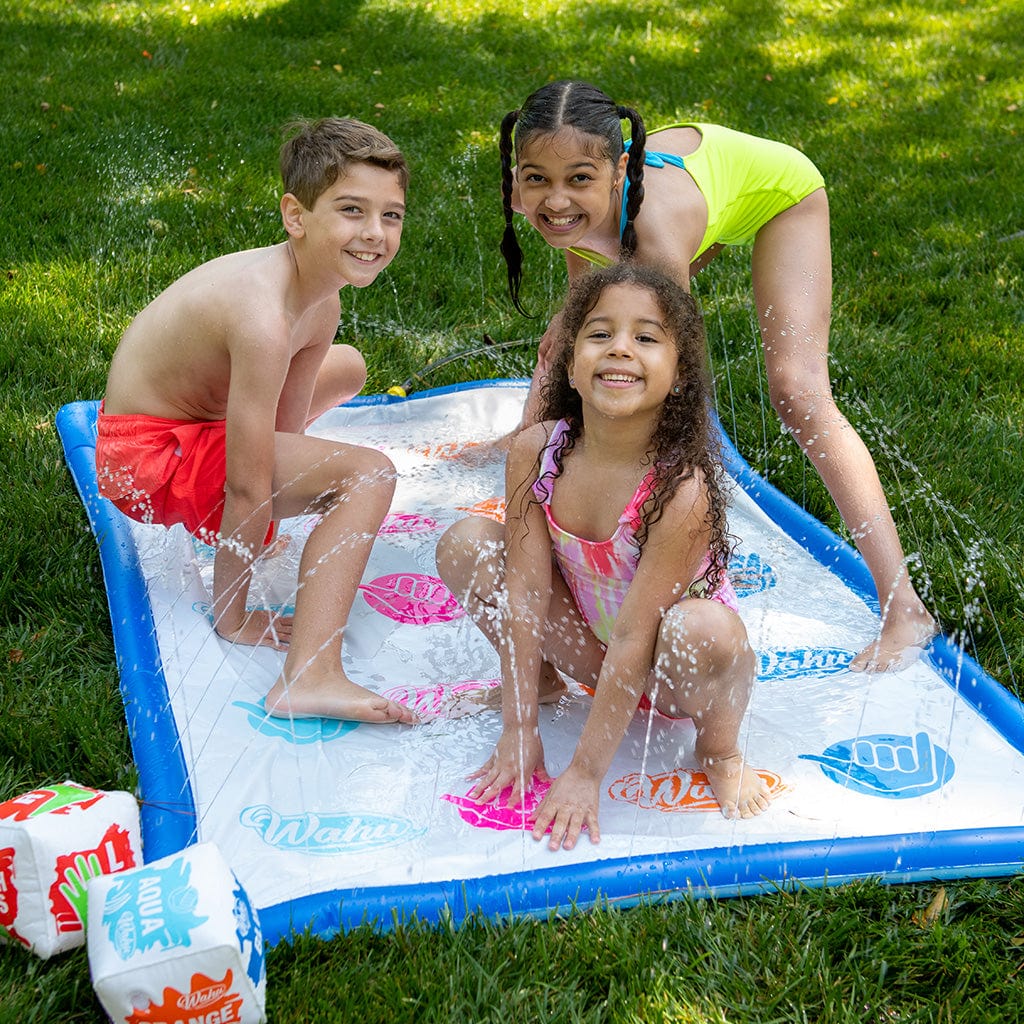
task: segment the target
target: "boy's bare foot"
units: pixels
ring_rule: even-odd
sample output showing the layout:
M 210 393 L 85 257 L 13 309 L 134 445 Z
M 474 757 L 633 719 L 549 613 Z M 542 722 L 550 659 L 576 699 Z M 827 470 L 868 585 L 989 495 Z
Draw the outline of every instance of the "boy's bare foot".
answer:
M 850 664 L 850 671 L 873 673 L 898 672 L 912 664 L 927 646 L 938 634 L 939 630 L 933 617 L 922 606 L 919 611 L 908 613 L 898 619 L 890 616 L 883 626 L 880 635 L 859 653 Z
M 746 765 L 740 751 L 724 756 L 708 756 L 699 758 L 712 790 L 721 807 L 723 816 L 732 819 L 753 817 L 765 811 L 770 806 L 771 796 L 768 786 L 758 773 Z
M 418 724 L 419 720 L 413 711 L 404 705 L 381 696 L 344 678 L 335 677 L 322 681 L 303 678 L 288 685 L 282 675 L 267 694 L 265 705 L 268 714 L 274 717 L 289 718 L 327 718 L 370 723 L 389 723 Z

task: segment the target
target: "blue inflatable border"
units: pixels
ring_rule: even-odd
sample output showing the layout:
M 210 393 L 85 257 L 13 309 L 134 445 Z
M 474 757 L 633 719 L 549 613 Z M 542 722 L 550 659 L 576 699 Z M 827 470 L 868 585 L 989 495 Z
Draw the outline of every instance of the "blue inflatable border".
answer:
M 368 923 L 385 930 L 404 920 L 461 922 L 470 917 L 543 916 L 601 905 L 630 905 L 688 895 L 720 897 L 758 893 L 791 886 L 818 886 L 873 876 L 889 883 L 1015 874 L 1024 866 L 1024 826 L 820 840 L 684 851 L 412 886 L 361 888 L 316 893 L 259 910 L 265 939 L 270 945 L 307 930 L 324 937 Z M 146 586 L 127 519 L 98 495 L 94 458 L 98 401 L 81 401 L 62 406 L 55 420 L 68 464 L 98 545 L 110 612 L 123 702 L 139 776 L 142 834 L 147 862 L 171 854 L 197 841 L 194 798 L 169 702 Z M 752 470 L 720 427 L 725 466 L 737 482 L 778 526 L 877 610 L 872 580 L 858 553 Z M 940 636 L 927 654 L 938 673 L 1016 749 L 1024 752 L 1024 706 L 962 651 Z M 524 387 L 523 379 L 466 382 L 402 397 L 387 395 L 361 396 L 355 405 L 390 404 L 483 387 Z

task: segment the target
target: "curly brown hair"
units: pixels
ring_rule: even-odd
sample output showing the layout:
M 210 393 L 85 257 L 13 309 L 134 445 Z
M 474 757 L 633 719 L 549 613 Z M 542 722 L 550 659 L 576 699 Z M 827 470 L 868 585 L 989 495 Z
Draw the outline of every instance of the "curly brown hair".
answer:
M 627 260 L 589 273 L 572 285 L 565 303 L 553 361 L 541 391 L 541 420 L 568 420 L 568 429 L 553 455 L 559 474 L 566 454 L 572 450 L 583 431 L 582 400 L 570 383 L 569 364 L 577 335 L 588 313 L 594 308 L 606 287 L 625 283 L 648 290 L 654 296 L 677 350 L 680 392 L 667 395 L 651 440 L 650 456 L 655 473 L 655 487 L 641 509 L 641 526 L 637 533 L 641 556 L 647 536 L 682 482 L 692 479 L 699 470 L 707 490 L 710 564 L 703 578 L 712 591 L 723 581 L 733 544 L 727 530 L 725 475 L 721 460 L 720 434 L 713 423 L 711 381 L 707 366 L 704 320 L 694 298 L 664 273 Z

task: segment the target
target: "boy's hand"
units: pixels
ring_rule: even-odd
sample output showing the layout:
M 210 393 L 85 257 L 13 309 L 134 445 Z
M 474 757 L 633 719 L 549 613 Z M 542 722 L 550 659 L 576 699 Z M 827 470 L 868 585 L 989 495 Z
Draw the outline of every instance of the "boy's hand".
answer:
M 540 841 L 551 826 L 549 848 L 553 851 L 563 847 L 567 850 L 573 849 L 581 831 L 585 828 L 589 831 L 591 842 L 596 844 L 601 840 L 598 823 L 599 781 L 580 773 L 571 766 L 557 778 L 534 814 L 533 839 Z
M 543 746 L 538 731 L 535 726 L 528 736 L 516 730 L 503 731 L 492 755 L 480 769 L 469 776 L 470 780 L 477 779 L 477 784 L 468 794 L 470 799 L 486 803 L 494 799 L 508 786 L 512 786 L 507 806 L 511 808 L 520 805 L 524 795 L 524 783 L 528 788 L 535 773 L 543 780 L 549 779 L 544 764 Z
M 292 634 L 293 617 L 262 609 L 249 610 L 238 628 L 233 630 L 223 628 L 220 624 L 216 626 L 216 632 L 220 637 L 233 643 L 252 646 L 268 646 L 276 650 L 286 650 Z

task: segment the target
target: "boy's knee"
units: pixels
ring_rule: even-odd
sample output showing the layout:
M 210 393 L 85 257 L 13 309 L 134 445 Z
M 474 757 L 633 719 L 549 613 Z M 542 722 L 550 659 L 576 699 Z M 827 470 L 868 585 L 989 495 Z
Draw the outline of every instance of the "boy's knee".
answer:
M 362 390 L 367 378 L 367 370 L 365 360 L 362 354 L 352 346 L 348 345 L 336 346 L 343 350 L 342 358 L 345 376 L 356 393 Z
M 310 423 L 325 411 L 350 400 L 361 392 L 366 382 L 367 376 L 366 363 L 361 353 L 350 344 L 333 344 L 321 365 L 309 412 Z
M 341 475 L 351 490 L 371 488 L 376 492 L 386 492 L 389 497 L 393 495 L 397 481 L 397 471 L 391 459 L 385 454 L 374 449 L 358 448 L 353 458 L 345 457 Z

